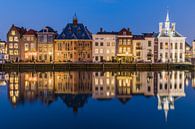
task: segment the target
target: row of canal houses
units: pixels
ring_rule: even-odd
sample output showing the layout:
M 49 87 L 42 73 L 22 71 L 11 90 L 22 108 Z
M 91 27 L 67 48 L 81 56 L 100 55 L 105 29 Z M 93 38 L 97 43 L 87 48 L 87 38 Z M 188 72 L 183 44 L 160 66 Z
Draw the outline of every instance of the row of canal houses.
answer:
M 105 31 L 102 27 L 96 34 L 92 34 L 84 24 L 78 22 L 78 20 L 75 14 L 72 23 L 68 23 L 61 33 L 62 34 L 58 34 L 53 28 L 46 26 L 42 30 L 38 31 L 31 29 L 28 30 L 25 28 L 12 25 L 7 35 L 7 42 L 0 41 L 1 55 L 1 59 L 8 59 L 11 61 L 17 62 L 21 61 L 28 62 L 43 62 L 47 63 L 54 62 L 109 62 L 129 62 L 127 63 L 136 62 L 148 62 L 152 63 L 157 62 L 162 62 L 183 63 L 187 61 L 191 58 L 192 54 L 191 50 L 192 50 L 191 46 L 186 43 L 186 37 L 183 36 L 176 31 L 176 24 L 170 22 L 169 17 L 168 12 L 165 23 L 159 23 L 159 33 L 144 33 L 140 35 L 133 35 L 129 28 L 123 28 L 117 32 L 110 31 L 112 32 Z

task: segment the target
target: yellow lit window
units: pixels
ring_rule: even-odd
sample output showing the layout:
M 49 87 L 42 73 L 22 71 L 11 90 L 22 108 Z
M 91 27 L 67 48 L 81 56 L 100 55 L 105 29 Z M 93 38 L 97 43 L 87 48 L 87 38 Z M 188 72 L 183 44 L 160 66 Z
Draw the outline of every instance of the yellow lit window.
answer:
M 11 49 L 13 48 L 13 44 L 11 42 L 9 45 L 10 50 Z
M 14 48 L 18 48 L 18 44 L 16 42 L 14 45 Z
M 12 55 L 13 55 L 13 50 L 9 50 L 9 54 Z
M 11 35 L 9 38 L 10 43 L 11 42 L 13 42 L 13 37 Z
M 11 33 L 11 35 L 15 36 L 16 34 L 15 30 L 12 30 Z
M 25 51 L 28 51 L 29 49 L 29 44 L 27 43 L 25 43 L 24 47 Z
M 122 53 L 122 47 L 119 48 L 119 53 Z
M 14 55 L 18 55 L 18 50 L 14 50 Z
M 98 83 L 98 79 L 96 77 L 95 81 L 95 85 L 96 85 L 100 84 Z
M 168 49 L 168 43 L 165 43 L 165 49 Z

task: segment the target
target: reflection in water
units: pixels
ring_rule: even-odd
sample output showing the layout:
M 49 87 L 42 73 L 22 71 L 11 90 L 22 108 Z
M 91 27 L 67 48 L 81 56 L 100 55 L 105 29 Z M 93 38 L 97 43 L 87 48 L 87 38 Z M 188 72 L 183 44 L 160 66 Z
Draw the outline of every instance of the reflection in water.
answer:
M 158 102 L 157 106 L 158 110 L 164 110 L 165 114 L 165 118 L 167 119 L 169 109 L 170 110 L 174 110 L 175 108 L 174 104 L 176 100 L 180 98 L 185 96 L 185 83 L 189 83 L 187 79 L 191 78 L 191 74 L 187 73 L 183 71 L 161 72 L 83 72 L 78 72 L 36 72 L 21 73 L 13 72 L 8 74 L 2 73 L 0 75 L 0 85 L 8 85 L 8 96 L 11 103 L 15 107 L 20 104 L 26 102 L 41 101 L 44 105 L 49 105 L 54 102 L 59 98 L 69 107 L 73 109 L 73 112 L 77 112 L 78 108 L 82 108 L 87 102 L 88 98 L 92 97 L 93 99 L 100 100 L 108 100 L 116 98 L 123 104 L 125 104 L 134 96 L 138 95 L 142 95 L 147 97 L 154 96 L 157 98 Z M 192 80 L 192 84 L 195 88 L 195 82 L 193 78 Z

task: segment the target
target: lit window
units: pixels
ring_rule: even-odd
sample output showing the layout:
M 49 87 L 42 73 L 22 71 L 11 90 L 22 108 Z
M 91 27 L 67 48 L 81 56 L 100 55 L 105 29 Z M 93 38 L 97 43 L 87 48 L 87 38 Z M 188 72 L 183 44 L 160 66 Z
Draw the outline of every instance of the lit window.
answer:
M 28 41 L 30 41 L 30 37 L 28 35 L 27 40 Z
M 165 43 L 165 49 L 168 49 L 168 43 Z
M 18 55 L 18 50 L 14 50 L 14 55 Z
M 18 37 L 14 37 L 14 41 L 16 42 L 20 41 L 18 39 Z
M 14 45 L 14 48 L 18 48 L 18 44 L 16 42 Z
M 103 49 L 100 49 L 100 53 L 102 54 L 103 53 Z
M 119 48 L 119 53 L 122 53 L 122 47 Z
M 95 85 L 98 85 L 98 79 L 96 77 L 95 81 Z
M 95 49 L 95 53 L 98 54 L 98 49 Z
M 36 51 L 36 48 L 35 43 L 31 43 L 31 49 L 32 51 Z
M 9 53 L 11 55 L 13 55 L 13 50 L 10 50 Z
M 13 48 L 13 44 L 11 42 L 9 45 L 9 48 L 13 49 L 11 48 Z
M 104 80 L 100 79 L 100 85 L 103 85 L 103 81 Z
M 27 43 L 25 43 L 25 51 L 28 51 L 29 49 L 29 44 Z
M 110 50 L 107 50 L 107 54 L 111 53 L 110 52 Z
M 16 34 L 16 33 L 13 29 L 11 32 L 11 35 L 15 36 Z
M 9 38 L 10 43 L 11 42 L 13 42 L 13 37 L 11 35 Z
M 110 80 L 108 78 L 106 81 L 107 85 L 110 85 Z

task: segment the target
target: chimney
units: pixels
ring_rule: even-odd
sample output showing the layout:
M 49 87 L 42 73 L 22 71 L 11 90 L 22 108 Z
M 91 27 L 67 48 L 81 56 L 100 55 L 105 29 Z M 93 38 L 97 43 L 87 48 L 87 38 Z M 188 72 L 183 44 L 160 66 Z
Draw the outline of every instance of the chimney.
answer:
M 130 28 L 128 28 L 127 29 L 130 33 Z
M 101 26 L 100 31 L 101 32 L 103 32 L 103 28 Z
M 159 23 L 159 32 L 162 32 L 163 27 L 163 23 L 161 23 L 163 22 Z

